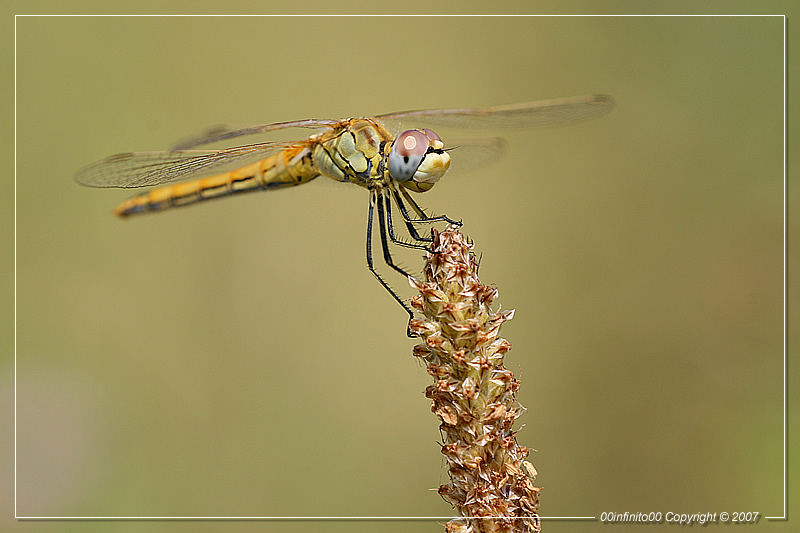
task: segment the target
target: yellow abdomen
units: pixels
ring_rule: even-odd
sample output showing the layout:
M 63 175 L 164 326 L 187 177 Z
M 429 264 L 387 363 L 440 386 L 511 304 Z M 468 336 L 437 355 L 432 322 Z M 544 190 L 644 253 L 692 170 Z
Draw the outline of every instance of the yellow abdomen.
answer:
M 310 181 L 318 176 L 319 172 L 313 164 L 310 149 L 304 145 L 297 145 L 249 165 L 224 173 L 212 176 L 155 188 L 149 191 L 126 200 L 115 209 L 114 213 L 121 217 L 137 214 L 157 211 L 191 204 L 206 200 L 223 197 L 245 192 L 283 188 L 298 185 Z

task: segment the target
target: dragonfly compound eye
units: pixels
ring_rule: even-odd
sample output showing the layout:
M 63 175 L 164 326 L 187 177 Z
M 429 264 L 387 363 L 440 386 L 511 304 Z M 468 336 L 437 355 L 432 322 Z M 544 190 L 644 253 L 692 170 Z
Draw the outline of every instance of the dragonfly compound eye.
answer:
M 431 130 L 426 128 L 425 128 L 421 130 L 427 136 L 429 140 L 434 141 L 441 141 L 441 139 L 438 134 Z
M 430 140 L 423 132 L 416 130 L 408 130 L 398 135 L 394 142 L 388 160 L 388 168 L 390 176 L 398 181 L 403 182 L 410 180 L 424 159 L 429 146 Z

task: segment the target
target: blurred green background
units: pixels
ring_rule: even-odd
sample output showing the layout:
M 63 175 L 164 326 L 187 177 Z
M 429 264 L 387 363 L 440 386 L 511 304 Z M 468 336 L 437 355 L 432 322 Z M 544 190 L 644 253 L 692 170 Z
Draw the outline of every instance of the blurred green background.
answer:
M 211 125 L 345 117 L 423 107 L 482 106 L 599 92 L 615 96 L 616 111 L 602 119 L 562 128 L 504 132 L 510 151 L 501 163 L 476 173 L 452 173 L 418 201 L 434 211 L 462 219 L 482 256 L 482 280 L 499 285 L 501 305 L 518 311 L 503 333 L 514 345 L 506 361 L 522 382 L 519 400 L 528 408 L 517 439 L 533 449 L 545 516 L 599 515 L 602 511 L 760 511 L 764 516 L 782 513 L 782 26 L 781 18 L 18 18 L 16 23 L 17 423 L 17 514 L 21 516 L 185 516 L 451 515 L 433 489 L 447 479 L 437 443 L 437 421 L 422 393 L 430 378 L 411 354 L 404 314 L 366 271 L 363 254 L 367 194 L 358 188 L 318 182 L 296 189 L 240 197 L 120 222 L 109 211 L 130 192 L 83 188 L 71 180 L 76 169 L 112 153 L 160 148 Z M 436 523 L 18 523 L 16 529 L 67 531 L 367 530 L 442 531 Z M 545 522 L 545 531 L 598 531 L 601 523 Z M 405 264 L 418 269 L 422 259 L 412 255 Z

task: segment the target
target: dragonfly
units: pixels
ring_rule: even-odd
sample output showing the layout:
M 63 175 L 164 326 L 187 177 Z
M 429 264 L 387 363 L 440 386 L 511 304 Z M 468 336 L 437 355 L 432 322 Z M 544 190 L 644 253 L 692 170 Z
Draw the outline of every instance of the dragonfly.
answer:
M 181 142 L 168 151 L 134 152 L 117 154 L 89 165 L 77 173 L 76 180 L 85 186 L 128 188 L 154 187 L 122 202 L 114 211 L 117 216 L 127 218 L 254 191 L 269 191 L 302 185 L 322 176 L 340 182 L 352 183 L 367 190 L 369 198 L 366 231 L 366 259 L 368 270 L 413 319 L 414 311 L 376 269 L 372 251 L 374 223 L 376 218 L 383 259 L 387 266 L 407 278 L 410 274 L 397 264 L 391 252 L 391 245 L 421 250 L 429 250 L 433 235 L 424 235 L 420 225 L 436 223 L 461 224 L 445 215 L 429 216 L 410 194 L 427 192 L 443 177 L 450 167 L 452 151 L 455 160 L 471 151 L 486 159 L 502 154 L 504 143 L 499 139 L 472 140 L 449 147 L 429 126 L 456 129 L 460 131 L 562 125 L 600 116 L 613 109 L 613 99 L 606 95 L 590 95 L 482 108 L 456 108 L 412 110 L 365 117 L 341 119 L 312 119 L 264 124 L 240 128 L 217 127 Z M 216 149 L 199 147 L 244 136 L 283 131 L 292 128 L 313 129 L 314 133 L 302 140 L 261 142 Z M 397 237 L 393 222 L 398 212 L 411 240 Z M 412 121 L 415 128 L 401 130 Z

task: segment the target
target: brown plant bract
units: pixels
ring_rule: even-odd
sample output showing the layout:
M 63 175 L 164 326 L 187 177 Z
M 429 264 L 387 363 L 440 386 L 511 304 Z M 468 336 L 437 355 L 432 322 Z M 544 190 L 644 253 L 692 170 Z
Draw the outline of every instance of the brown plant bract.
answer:
M 537 472 L 526 459 L 530 450 L 518 444 L 512 426 L 524 409 L 515 399 L 519 383 L 503 365 L 504 356 L 511 348 L 510 343 L 499 336 L 500 325 L 513 317 L 513 311 L 493 312 L 490 306 L 499 293 L 496 288 L 481 284 L 472 242 L 454 226 L 440 233 L 435 231 L 432 252 L 427 253 L 424 273 L 426 282 L 409 279 L 419 293 L 410 303 L 426 317 L 410 320 L 410 329 L 421 337 L 423 343 L 414 347 L 414 355 L 422 359 L 435 383 L 426 389 L 426 396 L 432 400 L 432 411 L 441 419 L 442 451 L 448 463 L 450 482 L 439 487 L 439 494 L 455 508 L 462 518 L 452 520 L 446 524 L 446 532 L 473 533 L 540 532 L 538 491 L 532 482 Z

